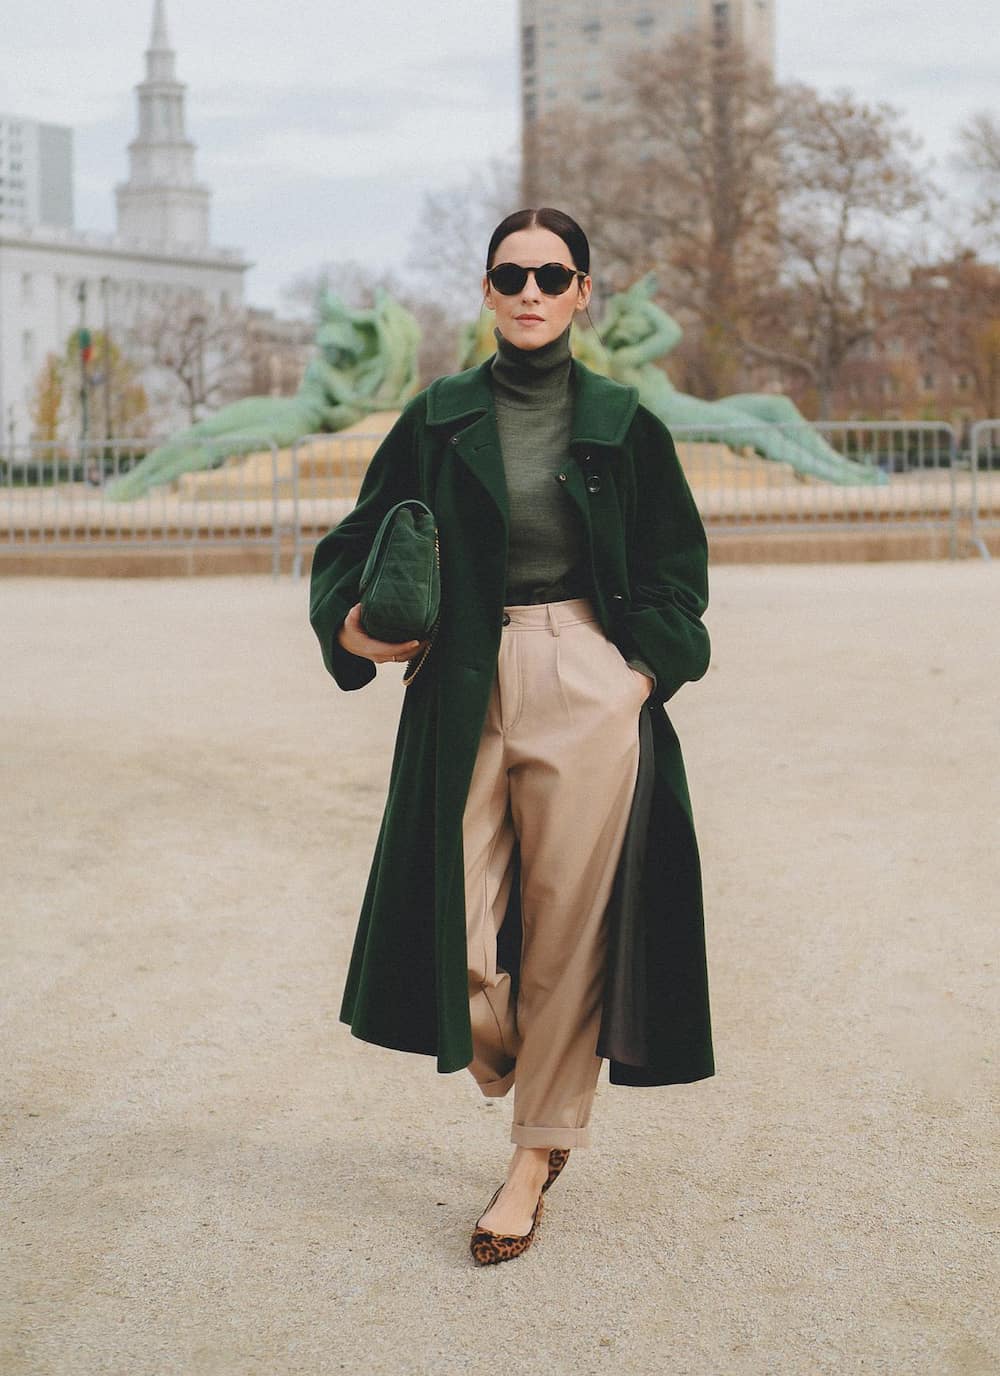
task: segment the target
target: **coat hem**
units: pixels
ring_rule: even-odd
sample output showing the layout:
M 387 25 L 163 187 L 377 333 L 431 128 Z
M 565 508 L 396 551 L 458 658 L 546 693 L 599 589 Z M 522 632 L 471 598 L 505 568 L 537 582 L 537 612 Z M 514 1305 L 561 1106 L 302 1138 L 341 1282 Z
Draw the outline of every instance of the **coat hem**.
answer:
M 609 1083 L 631 1087 L 664 1087 L 675 1084 L 684 1084 L 693 1083 L 714 1077 L 717 1072 L 713 1062 L 695 1068 L 667 1070 L 657 1070 L 651 1067 L 631 1066 L 612 1062 L 609 1072 Z
M 460 1064 L 451 1065 L 442 1060 L 436 1048 L 407 1043 L 401 1038 L 395 1038 L 380 1034 L 361 1030 L 353 1025 L 348 1017 L 342 1017 L 338 1020 L 350 1027 L 351 1035 L 359 1040 L 391 1050 L 437 1058 L 438 1062 L 437 1069 L 439 1073 L 450 1074 L 466 1068 L 474 1057 L 471 1047 L 467 1058 Z
M 648 1066 L 633 1066 L 611 1061 L 609 1071 L 609 1083 L 632 1087 L 663 1087 L 673 1084 L 694 1083 L 714 1076 L 716 1072 L 714 1062 L 710 1061 L 688 1068 L 658 1069 Z M 352 1036 L 359 1040 L 391 1050 L 437 1058 L 437 1073 L 452 1074 L 467 1068 L 473 1057 L 471 1049 L 467 1059 L 459 1064 L 450 1064 L 441 1058 L 436 1050 L 422 1045 L 406 1044 L 404 1040 L 363 1031 L 351 1025 L 349 1018 L 341 1017 L 340 1021 L 349 1027 Z

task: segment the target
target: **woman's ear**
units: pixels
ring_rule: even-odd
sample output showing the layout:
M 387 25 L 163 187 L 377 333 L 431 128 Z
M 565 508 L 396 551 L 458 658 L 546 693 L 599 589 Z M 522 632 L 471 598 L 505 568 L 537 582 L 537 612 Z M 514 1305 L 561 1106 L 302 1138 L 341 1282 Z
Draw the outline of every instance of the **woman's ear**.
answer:
M 483 301 L 483 305 L 492 311 L 495 310 L 495 306 L 492 295 L 491 285 L 488 278 L 484 275 L 482 281 Z

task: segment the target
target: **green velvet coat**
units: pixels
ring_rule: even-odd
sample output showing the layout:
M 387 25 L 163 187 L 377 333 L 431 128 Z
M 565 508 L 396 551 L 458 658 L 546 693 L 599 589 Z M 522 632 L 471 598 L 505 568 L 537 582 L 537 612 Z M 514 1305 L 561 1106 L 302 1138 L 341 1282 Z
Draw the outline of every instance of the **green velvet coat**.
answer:
M 393 503 L 418 496 L 438 518 L 442 567 L 442 618 L 434 648 L 404 696 L 385 807 L 348 969 L 340 1016 L 358 1038 L 390 1048 L 436 1056 L 439 1073 L 465 1068 L 472 1058 L 467 972 L 462 832 L 464 805 L 492 687 L 501 635 L 509 519 L 504 472 L 487 363 L 438 380 L 408 404 L 370 462 L 355 509 L 318 543 L 311 571 L 310 618 L 328 671 L 345 691 L 361 688 L 375 677 L 375 664 L 340 647 L 336 634 L 358 597 L 359 576 L 380 520 Z M 654 671 L 658 682 L 647 707 L 652 730 L 651 784 L 637 903 L 631 913 L 644 989 L 626 1016 L 641 1017 L 638 1057 L 607 1043 L 611 1083 L 657 1085 L 697 1080 L 714 1074 L 698 852 L 681 750 L 663 704 L 686 682 L 705 675 L 711 647 L 701 617 L 708 603 L 707 546 L 704 529 L 666 427 L 637 400 L 637 393 L 574 362 L 571 458 L 556 479 L 584 525 L 591 557 L 594 606 L 605 634 L 628 656 L 639 655 Z M 501 938 L 508 962 L 518 948 L 519 902 L 516 882 Z

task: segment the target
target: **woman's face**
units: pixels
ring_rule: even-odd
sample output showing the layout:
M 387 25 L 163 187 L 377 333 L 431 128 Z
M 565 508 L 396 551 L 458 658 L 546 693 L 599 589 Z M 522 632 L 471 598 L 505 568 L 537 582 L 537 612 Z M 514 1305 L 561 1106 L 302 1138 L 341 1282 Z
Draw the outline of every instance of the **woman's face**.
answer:
M 496 313 L 497 326 L 507 342 L 526 350 L 537 349 L 559 337 L 569 325 L 575 314 L 585 309 L 591 293 L 591 278 L 577 279 L 561 296 L 548 296 L 540 292 L 532 273 L 527 279 L 521 291 L 512 296 L 504 296 L 494 290 L 487 277 L 482 278 L 485 304 Z M 535 268 L 547 263 L 560 263 L 571 269 L 576 268 L 566 242 L 553 232 L 539 225 L 510 234 L 500 243 L 490 266 L 511 262 L 527 268 Z

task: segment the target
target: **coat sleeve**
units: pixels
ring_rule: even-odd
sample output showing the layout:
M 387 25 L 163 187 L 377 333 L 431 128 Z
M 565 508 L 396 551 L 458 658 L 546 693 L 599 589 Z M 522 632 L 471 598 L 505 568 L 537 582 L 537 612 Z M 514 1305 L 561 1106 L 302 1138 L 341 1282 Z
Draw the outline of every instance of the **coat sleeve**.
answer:
M 374 454 L 365 473 L 355 508 L 320 540 L 314 552 L 310 582 L 309 620 L 320 642 L 324 665 L 342 690 L 354 690 L 365 686 L 377 675 L 375 662 L 347 651 L 336 638 L 349 610 L 359 601 L 359 580 L 375 535 L 385 514 L 398 502 L 419 495 L 416 455 L 415 410 L 420 398 L 415 398 L 404 410 Z
M 701 619 L 708 604 L 708 546 L 704 528 L 667 427 L 651 412 L 640 405 L 633 422 L 631 435 L 636 478 L 635 515 L 629 554 L 629 601 L 623 617 L 627 653 L 640 658 L 652 667 L 657 681 L 651 697 L 663 704 L 686 682 L 697 680 L 707 672 L 710 656 L 709 634 Z

